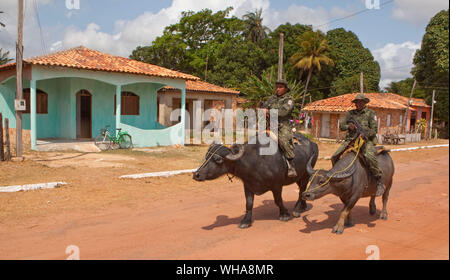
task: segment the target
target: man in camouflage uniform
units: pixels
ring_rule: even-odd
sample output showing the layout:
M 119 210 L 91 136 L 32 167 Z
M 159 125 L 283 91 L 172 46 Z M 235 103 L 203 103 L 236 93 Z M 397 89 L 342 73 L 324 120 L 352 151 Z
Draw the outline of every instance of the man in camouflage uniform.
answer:
M 263 102 L 262 107 L 269 109 L 278 109 L 278 144 L 282 151 L 285 157 L 288 168 L 288 177 L 296 177 L 297 174 L 293 165 L 293 160 L 295 155 L 294 150 L 293 139 L 293 135 L 292 130 L 289 124 L 289 119 L 293 109 L 294 109 L 294 100 L 290 94 L 287 93 L 290 91 L 287 81 L 283 80 L 278 80 L 276 83 L 276 94 L 269 97 L 267 101 Z
M 344 131 L 348 131 L 345 141 L 334 154 L 331 159 L 333 165 L 338 161 L 339 157 L 346 149 L 356 135 L 356 127 L 351 120 L 352 117 L 361 127 L 364 130 L 365 142 L 361 149 L 361 152 L 365 159 L 372 174 L 377 180 L 377 187 L 376 196 L 381 196 L 384 192 L 384 186 L 381 180 L 382 171 L 379 167 L 376 155 L 375 145 L 377 140 L 376 135 L 378 128 L 374 111 L 373 111 L 365 106 L 370 100 L 362 94 L 358 94 L 352 102 L 356 104 L 356 109 L 348 112 L 344 120 L 340 125 L 340 130 Z

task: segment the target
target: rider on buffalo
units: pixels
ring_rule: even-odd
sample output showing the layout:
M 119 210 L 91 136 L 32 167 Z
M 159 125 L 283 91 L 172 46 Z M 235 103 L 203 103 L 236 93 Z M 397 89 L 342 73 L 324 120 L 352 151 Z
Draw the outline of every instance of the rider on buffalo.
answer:
M 276 94 L 271 96 L 270 96 L 268 100 L 262 103 L 262 107 L 269 109 L 278 109 L 278 144 L 283 152 L 288 168 L 288 177 L 295 177 L 297 176 L 295 168 L 293 166 L 294 153 L 293 136 L 292 130 L 289 123 L 289 119 L 293 109 L 294 109 L 294 100 L 289 93 L 290 89 L 286 80 L 278 80 L 276 83 Z
M 361 151 L 372 175 L 377 179 L 377 185 L 376 196 L 381 196 L 384 191 L 384 186 L 381 180 L 382 172 L 378 164 L 375 147 L 377 139 L 376 140 L 376 135 L 378 128 L 374 111 L 366 107 L 366 104 L 371 100 L 361 93 L 360 92 L 352 102 L 356 105 L 356 110 L 350 110 L 347 114 L 344 121 L 340 125 L 340 130 L 344 131 L 348 131 L 346 139 L 342 145 L 338 149 L 331 158 L 333 165 L 337 162 L 340 156 L 346 149 L 352 140 L 354 139 L 357 132 L 357 124 L 359 124 L 363 131 L 361 132 L 366 135 L 363 135 L 366 139 Z

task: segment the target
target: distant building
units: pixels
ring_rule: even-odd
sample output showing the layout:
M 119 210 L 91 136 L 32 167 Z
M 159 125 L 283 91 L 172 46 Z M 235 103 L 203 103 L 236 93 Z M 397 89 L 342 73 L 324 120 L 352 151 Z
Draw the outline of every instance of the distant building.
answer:
M 356 108 L 352 101 L 356 97 L 357 93 L 351 93 L 316 101 L 306 105 L 304 111 L 312 114 L 313 120 L 312 134 L 316 137 L 338 139 L 343 139 L 347 133 L 339 130 L 338 124 L 343 121 L 347 112 Z M 375 111 L 379 128 L 378 134 L 385 134 L 387 131 L 400 133 L 406 109 L 408 104 L 409 98 L 392 93 L 364 93 L 371 100 L 366 106 Z M 407 117 L 406 132 L 414 132 L 418 119 L 424 119 L 429 122 L 431 106 L 427 105 L 423 99 L 413 98 L 409 108 L 409 113 Z
M 186 127 L 193 128 L 193 122 L 195 114 L 194 101 L 198 102 L 199 106 L 198 108 L 202 112 L 209 109 L 215 109 L 219 110 L 226 109 L 236 109 L 238 104 L 237 97 L 240 92 L 238 91 L 222 87 L 202 81 L 194 81 L 190 80 L 186 82 L 186 109 L 189 116 L 190 123 L 186 122 Z M 170 114 L 173 108 L 180 108 L 181 98 L 181 92 L 180 90 L 170 86 L 166 86 L 158 91 L 158 110 L 159 121 L 162 125 L 169 126 L 174 124 L 178 121 L 170 121 Z M 210 120 L 204 120 L 204 125 Z

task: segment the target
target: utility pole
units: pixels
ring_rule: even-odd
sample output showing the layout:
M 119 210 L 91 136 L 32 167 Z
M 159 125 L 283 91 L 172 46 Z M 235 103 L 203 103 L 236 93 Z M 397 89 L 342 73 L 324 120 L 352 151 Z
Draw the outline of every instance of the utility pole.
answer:
M 431 139 L 432 137 L 433 119 L 434 112 L 435 96 L 435 90 L 433 90 L 432 97 L 431 113 L 430 117 L 428 133 L 429 136 L 428 139 Z
M 282 79 L 283 63 L 283 57 L 284 39 L 284 34 L 282 33 L 280 33 L 279 46 L 279 52 L 278 69 L 278 80 L 280 80 Z
M 18 37 L 16 47 L 16 100 L 22 100 L 23 98 L 22 76 L 23 58 L 23 42 L 22 44 L 23 38 L 23 0 L 18 0 Z M 16 157 L 22 157 L 22 111 L 18 110 L 16 106 Z
M 402 130 L 405 134 L 407 132 L 406 130 L 407 120 L 409 113 L 409 109 L 410 105 L 412 102 L 412 98 L 416 85 L 417 82 L 415 78 L 413 85 L 408 102 L 406 111 L 405 112 L 404 118 L 403 119 Z
M 364 86 L 363 79 L 364 81 L 363 72 L 361 72 L 360 75 L 360 91 L 362 95 L 364 91 Z

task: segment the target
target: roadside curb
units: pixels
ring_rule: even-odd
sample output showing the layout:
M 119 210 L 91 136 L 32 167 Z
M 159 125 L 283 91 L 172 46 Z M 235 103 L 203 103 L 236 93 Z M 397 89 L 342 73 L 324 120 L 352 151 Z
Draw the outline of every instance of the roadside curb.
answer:
M 180 174 L 189 173 L 195 172 L 197 169 L 188 169 L 184 170 L 166 171 L 161 172 L 157 172 L 140 174 L 124 175 L 119 177 L 119 178 L 123 179 L 132 178 L 130 179 L 135 179 L 151 177 L 167 177 Z
M 391 152 L 404 151 L 409 151 L 421 149 L 437 148 L 442 147 L 449 147 L 449 144 L 442 144 L 440 145 L 422 146 L 412 147 L 406 148 L 390 149 Z M 318 160 L 330 160 L 331 158 L 331 156 L 326 156 L 322 157 L 319 157 Z
M 43 189 L 48 189 L 55 188 L 68 184 L 65 182 L 54 182 L 50 183 L 46 183 L 34 184 L 24 185 L 10 186 L 0 187 L 0 192 L 12 192 L 27 191 Z

